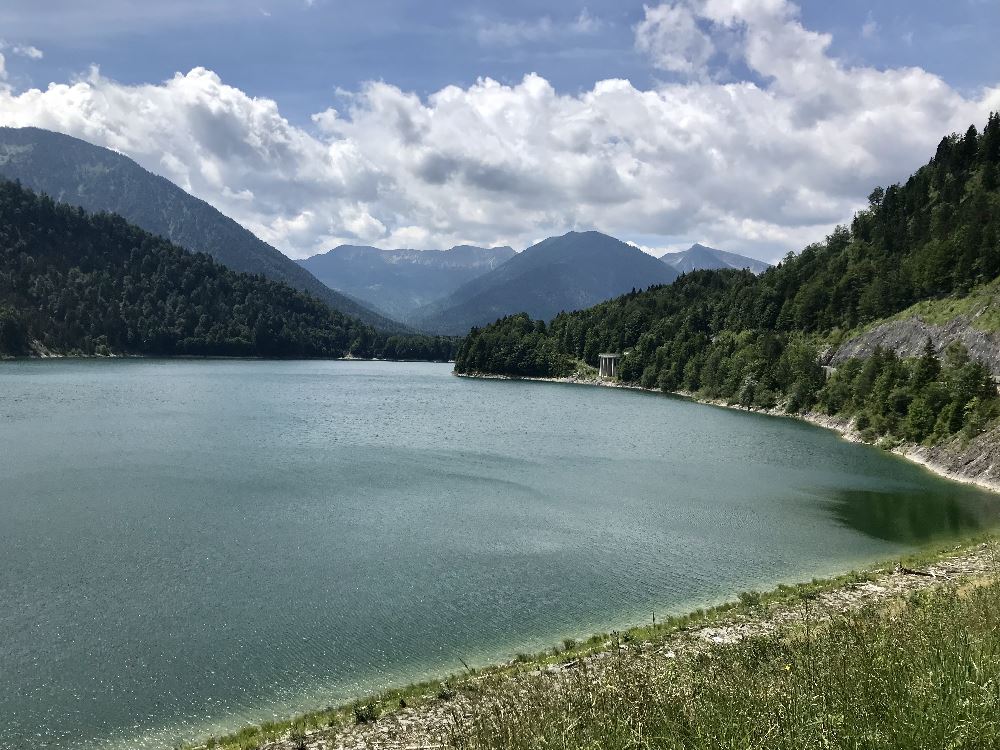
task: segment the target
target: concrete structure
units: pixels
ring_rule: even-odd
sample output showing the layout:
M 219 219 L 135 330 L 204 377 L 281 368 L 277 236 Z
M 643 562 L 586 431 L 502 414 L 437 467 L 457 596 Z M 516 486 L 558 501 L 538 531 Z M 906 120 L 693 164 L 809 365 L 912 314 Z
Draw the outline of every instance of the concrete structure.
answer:
M 599 356 L 599 376 L 603 378 L 612 378 L 617 377 L 621 355 L 617 353 L 601 353 Z

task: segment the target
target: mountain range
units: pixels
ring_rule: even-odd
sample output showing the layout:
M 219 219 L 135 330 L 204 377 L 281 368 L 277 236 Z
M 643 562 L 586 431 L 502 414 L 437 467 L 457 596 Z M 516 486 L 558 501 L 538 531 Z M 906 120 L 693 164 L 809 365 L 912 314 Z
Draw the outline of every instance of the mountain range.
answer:
M 407 333 L 415 329 L 436 334 L 459 335 L 513 313 L 525 311 L 534 318 L 548 320 L 561 311 L 581 309 L 626 292 L 672 282 L 680 273 L 713 268 L 749 268 L 757 274 L 769 266 L 757 260 L 696 244 L 684 252 L 668 254 L 659 261 L 635 247 L 598 232 L 574 232 L 544 240 L 518 253 L 508 246 L 489 248 L 461 245 L 445 250 L 380 249 L 368 246 L 344 245 L 296 263 L 229 217 L 160 176 L 151 173 L 126 156 L 73 137 L 41 129 L 0 127 L 0 176 L 90 212 L 115 213 L 144 230 L 168 240 L 190 252 L 203 252 L 233 271 L 258 274 L 312 295 L 332 308 L 387 332 Z
M 351 296 L 397 320 L 406 321 L 418 308 L 447 296 L 467 282 L 498 267 L 515 255 L 514 250 L 508 246 L 489 248 L 461 245 L 445 250 L 381 249 L 369 246 L 342 245 L 324 253 L 297 262 L 330 288 Z
M 148 232 L 161 236 L 191 252 L 204 252 L 234 271 L 259 274 L 310 294 L 337 310 L 384 330 L 403 330 L 402 326 L 327 286 L 289 258 L 207 203 L 189 194 L 166 179 L 148 171 L 126 156 L 70 136 L 42 129 L 0 127 L 0 177 L 18 181 L 25 187 L 47 194 L 57 201 L 79 206 L 88 211 L 115 213 Z
M 451 334 L 465 333 L 474 326 L 482 326 L 511 313 L 523 311 L 536 319 L 549 320 L 560 312 L 580 309 L 633 290 L 672 282 L 679 275 L 676 270 L 631 245 L 596 231 L 574 232 L 557 237 L 551 237 L 528 248 L 493 270 L 466 283 L 444 298 L 414 311 L 411 324 L 422 330 Z
M 680 274 L 703 269 L 746 268 L 757 274 L 771 266 L 759 260 L 697 244 L 683 252 L 667 254 L 658 261 L 633 246 L 599 232 L 589 231 L 549 238 L 517 254 L 509 246 L 490 248 L 462 245 L 446 250 L 389 250 L 366 246 L 345 245 L 297 262 L 333 289 L 348 295 L 386 315 L 424 332 L 459 335 L 504 316 L 524 311 L 536 319 L 551 319 L 557 312 L 580 309 L 632 290 L 671 282 Z

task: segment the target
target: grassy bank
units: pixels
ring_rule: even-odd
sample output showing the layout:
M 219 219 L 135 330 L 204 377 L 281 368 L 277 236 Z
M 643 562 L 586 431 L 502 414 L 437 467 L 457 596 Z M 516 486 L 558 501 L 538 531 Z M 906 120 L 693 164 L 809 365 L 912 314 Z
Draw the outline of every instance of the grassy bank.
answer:
M 520 655 L 510 663 L 384 693 L 289 720 L 246 729 L 200 746 L 245 750 L 260 748 L 407 747 L 441 744 L 462 748 L 787 747 L 983 747 L 1000 744 L 1000 698 L 1000 591 L 994 539 L 928 549 L 898 561 L 833 578 L 780 587 L 767 593 L 745 592 L 724 605 L 577 642 L 568 640 L 541 654 Z M 959 562 L 972 555 L 977 561 L 974 576 Z M 929 567 L 945 580 L 912 573 Z
M 949 296 L 944 298 L 924 300 L 898 313 L 858 331 L 860 333 L 887 322 L 915 317 L 919 317 L 929 324 L 945 325 L 959 317 L 967 317 L 972 327 L 987 332 L 1000 332 L 1000 278 L 991 282 L 977 286 L 964 295 Z
M 1000 582 L 995 578 L 986 583 L 944 586 L 918 592 L 890 605 L 870 606 L 827 621 L 813 622 L 805 609 L 800 620 L 779 633 L 753 637 L 674 659 L 655 660 L 626 653 L 599 673 L 585 668 L 574 671 L 557 691 L 543 680 L 529 681 L 513 692 L 501 681 L 483 686 L 490 693 L 468 727 L 458 727 L 449 739 L 458 748 L 601 748 L 607 750 L 643 747 L 686 749 L 755 748 L 1000 748 Z

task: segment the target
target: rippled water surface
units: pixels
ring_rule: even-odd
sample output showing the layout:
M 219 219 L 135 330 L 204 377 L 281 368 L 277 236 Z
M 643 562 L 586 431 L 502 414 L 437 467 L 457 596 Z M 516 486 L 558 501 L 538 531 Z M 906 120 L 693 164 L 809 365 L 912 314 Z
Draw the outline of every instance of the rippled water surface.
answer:
M 829 573 L 894 553 L 934 536 L 959 533 L 994 521 L 994 497 L 944 481 L 906 462 L 802 423 L 712 408 L 662 396 L 609 389 L 454 378 L 446 365 L 343 362 L 137 361 L 0 362 L 0 747 L 166 747 L 185 739 L 351 698 L 363 692 L 551 645 L 559 639 L 644 621 L 656 613 L 687 609 L 747 589 Z

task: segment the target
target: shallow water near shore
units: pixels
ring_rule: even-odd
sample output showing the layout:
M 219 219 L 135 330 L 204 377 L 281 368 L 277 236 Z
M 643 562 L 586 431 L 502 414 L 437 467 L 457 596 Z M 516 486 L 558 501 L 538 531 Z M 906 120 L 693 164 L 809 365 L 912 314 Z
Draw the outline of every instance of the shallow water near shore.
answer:
M 725 598 L 737 592 L 839 572 L 931 541 L 996 525 L 1000 497 L 939 478 L 904 460 L 800 422 L 722 409 L 656 394 L 556 384 L 454 378 L 448 365 L 359 362 L 68 360 L 0 363 L 0 730 L 0 747 L 155 748 L 345 700 L 386 687 L 542 649 L 564 638 L 637 623 Z

